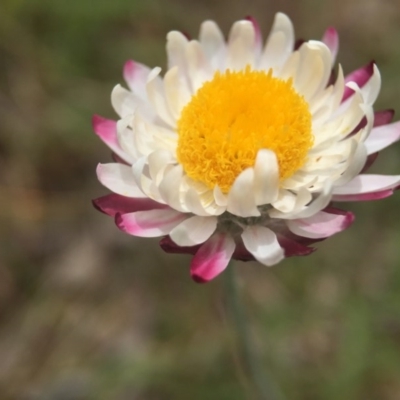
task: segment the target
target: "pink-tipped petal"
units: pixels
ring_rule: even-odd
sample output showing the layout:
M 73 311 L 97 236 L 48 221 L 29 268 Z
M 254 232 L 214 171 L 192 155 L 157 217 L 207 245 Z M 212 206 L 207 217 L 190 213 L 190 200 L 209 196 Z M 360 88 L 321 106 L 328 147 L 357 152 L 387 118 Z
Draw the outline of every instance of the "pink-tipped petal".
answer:
M 335 201 L 349 202 L 354 201 L 370 201 L 383 199 L 391 196 L 393 193 L 395 189 L 387 189 L 389 190 L 384 190 L 376 192 L 348 195 L 335 195 L 332 200 Z
M 116 194 L 110 194 L 91 200 L 95 208 L 104 213 L 113 217 L 117 214 L 123 214 L 135 212 L 140 211 L 146 211 L 156 209 L 161 209 L 168 208 L 168 206 L 156 202 L 150 199 L 146 198 L 135 198 L 127 197 Z
M 341 186 L 336 187 L 333 192 L 333 200 L 337 199 L 337 195 L 350 195 L 371 194 L 375 192 L 381 192 L 387 190 L 396 189 L 400 184 L 400 175 L 391 176 L 385 175 L 380 175 L 364 174 L 357 176 L 349 182 Z
M 284 257 L 284 251 L 281 247 L 274 232 L 268 228 L 261 226 L 254 225 L 246 227 L 241 236 L 245 247 L 252 254 L 256 260 L 265 265 L 270 266 L 274 265 L 281 261 Z
M 354 215 L 349 212 L 343 215 L 332 214 L 321 211 L 311 217 L 304 219 L 291 220 L 287 222 L 288 227 L 290 231 L 297 235 L 313 239 L 325 238 L 344 230 L 351 225 L 354 220 Z
M 121 147 L 118 141 L 117 134 L 117 125 L 116 121 L 106 119 L 98 115 L 94 115 L 92 118 L 92 125 L 94 131 L 97 135 L 115 154 L 126 162 L 131 163 L 133 158 L 125 152 Z
M 372 154 L 377 152 L 389 146 L 400 139 L 400 120 L 398 122 L 373 128 L 370 134 L 366 140 L 365 145 L 367 149 L 368 154 Z
M 339 38 L 338 33 L 335 28 L 331 27 L 329 27 L 325 32 L 323 36 L 322 41 L 328 47 L 331 52 L 332 56 L 332 65 L 335 62 L 339 47 Z
M 188 214 L 183 214 L 177 211 L 170 209 L 156 209 L 158 210 L 141 211 L 125 214 L 116 214 L 115 221 L 118 228 L 127 233 L 135 236 L 146 237 L 156 237 L 165 235 L 187 218 L 188 218 Z
M 253 26 L 255 33 L 255 42 L 256 46 L 257 54 L 260 54 L 262 47 L 262 36 L 260 27 L 258 22 L 255 18 L 251 16 L 248 16 L 247 15 L 246 20 L 250 21 L 253 25 Z
M 393 109 L 389 109 L 387 110 L 375 111 L 374 114 L 374 122 L 373 127 L 377 127 L 388 124 L 391 122 L 394 116 L 394 111 Z
M 366 84 L 373 75 L 374 71 L 374 63 L 373 61 L 368 64 L 364 66 L 359 69 L 354 71 L 345 77 L 345 83 L 354 82 L 361 88 Z M 354 90 L 346 86 L 344 92 L 343 96 L 342 101 L 343 102 L 351 96 L 354 92 Z
M 202 245 L 196 253 L 191 263 L 191 275 L 194 280 L 199 283 L 204 283 L 208 282 L 225 270 L 235 250 L 235 243 L 233 239 L 230 235 L 222 233 L 216 233 Z
M 124 78 L 132 92 L 142 99 L 147 99 L 146 88 L 146 84 L 148 76 L 151 71 L 150 68 L 140 63 L 136 62 L 132 60 L 128 60 L 125 64 L 123 70 L 123 74 Z

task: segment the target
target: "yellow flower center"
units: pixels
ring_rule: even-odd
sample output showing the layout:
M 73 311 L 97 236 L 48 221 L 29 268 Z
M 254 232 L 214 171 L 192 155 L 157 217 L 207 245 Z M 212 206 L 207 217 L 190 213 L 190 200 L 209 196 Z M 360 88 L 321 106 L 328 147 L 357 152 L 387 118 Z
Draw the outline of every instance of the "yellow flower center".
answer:
M 223 73 L 216 72 L 212 80 L 205 82 L 183 109 L 177 125 L 179 136 L 177 150 L 177 158 L 187 175 L 194 180 L 201 182 L 213 189 L 217 184 L 223 192 L 227 193 L 238 175 L 245 169 L 254 165 L 257 154 L 260 149 L 269 149 L 275 152 L 278 160 L 280 177 L 281 181 L 293 175 L 306 161 L 308 151 L 313 144 L 312 119 L 307 102 L 294 90 L 291 79 L 285 81 L 272 76 L 272 71 L 255 71 L 246 66 L 246 69 L 233 72 L 229 70 Z

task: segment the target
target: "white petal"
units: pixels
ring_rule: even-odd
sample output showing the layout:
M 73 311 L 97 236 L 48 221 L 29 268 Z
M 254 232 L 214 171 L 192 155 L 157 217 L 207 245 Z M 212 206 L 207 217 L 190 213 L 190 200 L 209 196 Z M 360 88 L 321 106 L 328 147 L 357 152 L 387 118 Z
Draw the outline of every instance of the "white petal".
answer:
M 361 106 L 365 103 L 361 93 L 357 92 L 346 102 L 350 101 L 345 107 L 343 102 L 333 117 L 321 127 L 320 131 L 315 136 L 315 141 L 314 146 L 318 145 L 323 141 L 332 137 L 337 138 L 340 134 L 342 138 L 344 138 L 354 131 L 357 126 L 365 115 L 365 113 Z
M 155 151 L 148 156 L 148 161 L 150 177 L 154 181 L 157 186 L 161 181 L 163 179 L 164 173 L 167 167 L 176 162 L 175 158 L 168 150 L 160 149 Z
M 249 21 L 244 20 L 238 21 L 232 26 L 229 36 L 228 43 L 228 58 L 227 67 L 233 70 L 240 70 L 244 68 L 248 65 L 252 66 L 254 62 L 256 45 L 255 38 L 255 33 L 253 24 Z
M 362 92 L 366 103 L 369 104 L 373 104 L 376 100 L 380 91 L 381 85 L 381 78 L 380 73 L 376 65 L 374 63 L 373 70 L 373 74 L 372 76 L 368 81 L 361 89 Z
M 167 45 L 168 67 L 169 69 L 175 66 L 177 66 L 181 72 L 186 71 L 186 66 L 185 49 L 188 42 L 187 38 L 180 32 L 176 31 L 172 31 L 167 34 Z
M 221 190 L 218 185 L 216 185 L 213 190 L 214 198 L 217 205 L 224 207 L 226 207 L 228 202 L 228 198 Z
M 193 246 L 205 242 L 214 232 L 216 228 L 217 224 L 217 217 L 206 217 L 194 216 L 187 219 L 174 228 L 169 234 L 171 238 L 177 245 L 182 246 Z
M 171 207 L 179 211 L 185 212 L 187 211 L 182 205 L 180 197 L 180 192 L 183 174 L 183 169 L 181 165 L 176 165 L 168 171 L 165 175 L 163 179 L 158 187 L 160 194 L 165 202 Z
M 131 165 L 137 158 L 142 156 L 135 145 L 134 138 L 134 134 L 133 130 L 129 126 L 132 122 L 132 116 L 128 116 L 119 120 L 118 120 L 116 128 L 117 132 L 118 141 L 124 151 L 131 156 L 130 160 Z
M 181 111 L 190 99 L 191 95 L 189 88 L 185 81 L 179 72 L 178 67 L 173 67 L 165 74 L 164 79 L 165 96 L 171 113 L 174 119 L 177 120 L 180 116 Z
M 271 203 L 277 199 L 279 190 L 279 168 L 276 156 L 274 152 L 266 149 L 261 149 L 257 154 L 257 155 L 254 167 L 254 192 L 256 205 L 262 205 Z
M 178 137 L 176 133 L 169 129 L 158 126 L 143 119 L 140 112 L 136 112 L 133 123 L 133 139 L 136 150 L 142 155 L 148 155 L 155 150 L 160 149 L 165 149 L 169 151 L 173 154 L 175 154 Z
M 196 215 L 201 216 L 208 216 L 209 214 L 206 210 L 206 208 L 202 203 L 200 196 L 200 195 L 197 191 L 192 188 L 191 188 L 186 191 L 186 192 L 183 197 L 182 202 L 185 208 L 186 209 Z
M 152 70 L 153 71 L 149 74 L 146 86 L 148 97 L 161 119 L 170 126 L 173 127 L 175 126 L 175 121 L 172 116 L 166 101 L 165 92 L 162 80 L 158 78 L 162 68 L 157 67 Z
M 307 218 L 310 217 L 326 207 L 330 203 L 332 195 L 332 184 L 330 181 L 326 181 L 325 185 L 322 191 L 310 204 L 306 206 L 300 211 L 295 213 L 294 218 Z
M 348 182 L 361 172 L 366 162 L 367 156 L 367 152 L 365 147 L 363 143 L 355 143 L 356 148 L 354 153 L 350 159 L 348 165 L 346 169 L 340 177 L 334 182 L 334 187 L 339 186 L 344 184 Z
M 161 197 L 159 193 L 158 189 L 154 183 L 149 177 L 147 161 L 147 157 L 140 157 L 132 166 L 132 173 L 135 180 L 136 184 L 140 189 L 148 197 L 160 203 L 166 203 Z
M 216 23 L 212 21 L 206 21 L 202 23 L 200 30 L 199 39 L 202 46 L 205 54 L 214 69 L 218 69 L 222 68 L 226 51 L 226 46 L 223 34 Z
M 114 109 L 118 115 L 122 118 L 133 114 L 135 110 L 138 106 L 142 104 L 141 100 L 131 92 L 125 89 L 121 85 L 117 84 L 114 88 L 111 94 L 111 102 Z
M 315 214 L 319 211 L 323 209 L 328 205 L 331 200 L 332 196 L 332 184 L 328 179 L 324 185 L 323 189 L 311 203 L 306 206 L 305 205 L 299 209 L 296 206 L 293 211 L 285 213 L 275 209 L 269 211 L 269 215 L 273 218 L 288 219 L 307 218 Z M 302 197 L 307 198 L 307 191 L 303 191 Z
M 260 226 L 249 226 L 244 231 L 241 236 L 245 247 L 254 257 L 259 262 L 267 266 L 271 266 L 280 262 L 284 257 L 284 250 L 280 246 L 274 232 L 266 227 Z
M 138 152 L 139 154 L 147 156 L 156 149 L 156 147 L 152 135 L 148 133 L 145 122 L 137 112 L 134 117 L 133 126 L 133 139 L 134 147 Z
M 227 210 L 231 213 L 238 216 L 245 217 L 256 216 L 260 216 L 260 213 L 256 206 L 253 189 L 254 187 L 254 172 L 253 168 L 247 168 L 246 170 L 242 171 L 233 184 L 228 195 L 228 203 Z
M 107 164 L 98 164 L 97 170 L 96 170 L 99 181 L 106 187 L 113 192 L 127 197 L 136 197 L 141 198 L 146 197 L 137 185 L 133 175 L 131 167 L 129 166 L 117 163 L 111 163 Z
M 278 197 L 272 204 L 273 207 L 277 210 L 283 213 L 287 213 L 293 211 L 294 208 L 296 203 L 296 198 L 295 194 L 290 191 L 286 190 L 280 189 L 278 193 Z
M 284 64 L 292 52 L 294 47 L 294 31 L 292 23 L 286 15 L 282 13 L 277 13 L 275 17 L 273 27 L 267 40 L 260 62 L 260 68 L 268 70 L 269 68 L 278 69 Z
M 282 68 L 278 74 L 280 78 L 286 80 L 295 76 L 298 70 L 300 62 L 300 55 L 299 51 L 293 51 L 283 65 Z
M 331 73 L 331 54 L 328 48 L 323 43 L 316 41 L 310 41 L 303 44 L 299 49 L 300 57 L 300 63 L 293 84 L 297 91 L 304 96 L 308 102 L 317 93 L 323 89 L 325 89 Z
M 188 72 L 189 78 L 193 92 L 197 91 L 203 84 L 206 81 L 211 80 L 213 73 L 210 66 L 208 61 L 203 51 L 202 47 L 198 41 L 193 40 L 188 43 L 186 50 L 186 56 L 188 68 Z

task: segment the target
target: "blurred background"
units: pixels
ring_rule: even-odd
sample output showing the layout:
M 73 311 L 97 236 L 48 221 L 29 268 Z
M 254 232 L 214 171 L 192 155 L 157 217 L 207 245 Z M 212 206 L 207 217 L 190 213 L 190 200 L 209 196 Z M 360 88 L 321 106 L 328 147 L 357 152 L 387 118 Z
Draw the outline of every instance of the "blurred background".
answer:
M 376 109 L 394 108 L 400 116 L 400 0 L 245 0 L 112 0 L 0 0 L 0 16 L 0 400 L 188 400 L 254 399 L 237 358 L 231 327 L 224 305 L 223 277 L 205 285 L 197 285 L 189 279 L 189 256 L 166 255 L 158 246 L 158 240 L 129 237 L 116 229 L 112 220 L 92 209 L 91 199 L 108 193 L 96 180 L 95 169 L 98 162 L 108 162 L 111 154 L 92 132 L 90 118 L 95 113 L 115 119 L 109 98 L 114 85 L 122 82 L 122 63 L 131 58 L 152 66 L 165 66 L 165 35 L 174 28 L 196 37 L 201 21 L 214 18 L 227 33 L 232 22 L 250 14 L 258 18 L 265 37 L 277 10 L 290 14 L 299 38 L 319 39 L 328 25 L 337 27 L 341 40 L 339 58 L 346 73 L 375 59 L 383 76 L 383 85 Z M 270 374 L 289 400 L 400 400 L 400 198 L 399 194 L 378 202 L 343 205 L 358 215 L 354 227 L 319 245 L 319 250 L 310 256 L 286 260 L 270 270 L 255 263 L 235 263 L 257 350 Z M 381 154 L 373 170 L 389 174 L 400 174 L 400 145 L 395 145 Z

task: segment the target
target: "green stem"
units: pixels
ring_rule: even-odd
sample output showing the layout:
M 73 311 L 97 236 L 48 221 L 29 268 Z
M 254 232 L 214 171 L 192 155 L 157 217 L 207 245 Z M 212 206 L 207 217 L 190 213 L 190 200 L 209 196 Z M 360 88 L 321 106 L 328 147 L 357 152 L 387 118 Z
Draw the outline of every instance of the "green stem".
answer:
M 233 322 L 236 328 L 237 340 L 247 373 L 258 393 L 258 400 L 282 400 L 282 395 L 275 386 L 268 378 L 264 372 L 260 360 L 257 356 L 250 335 L 250 331 L 247 322 L 243 305 L 240 299 L 238 285 L 234 267 L 231 263 L 224 273 L 226 281 L 226 286 L 227 300 Z

